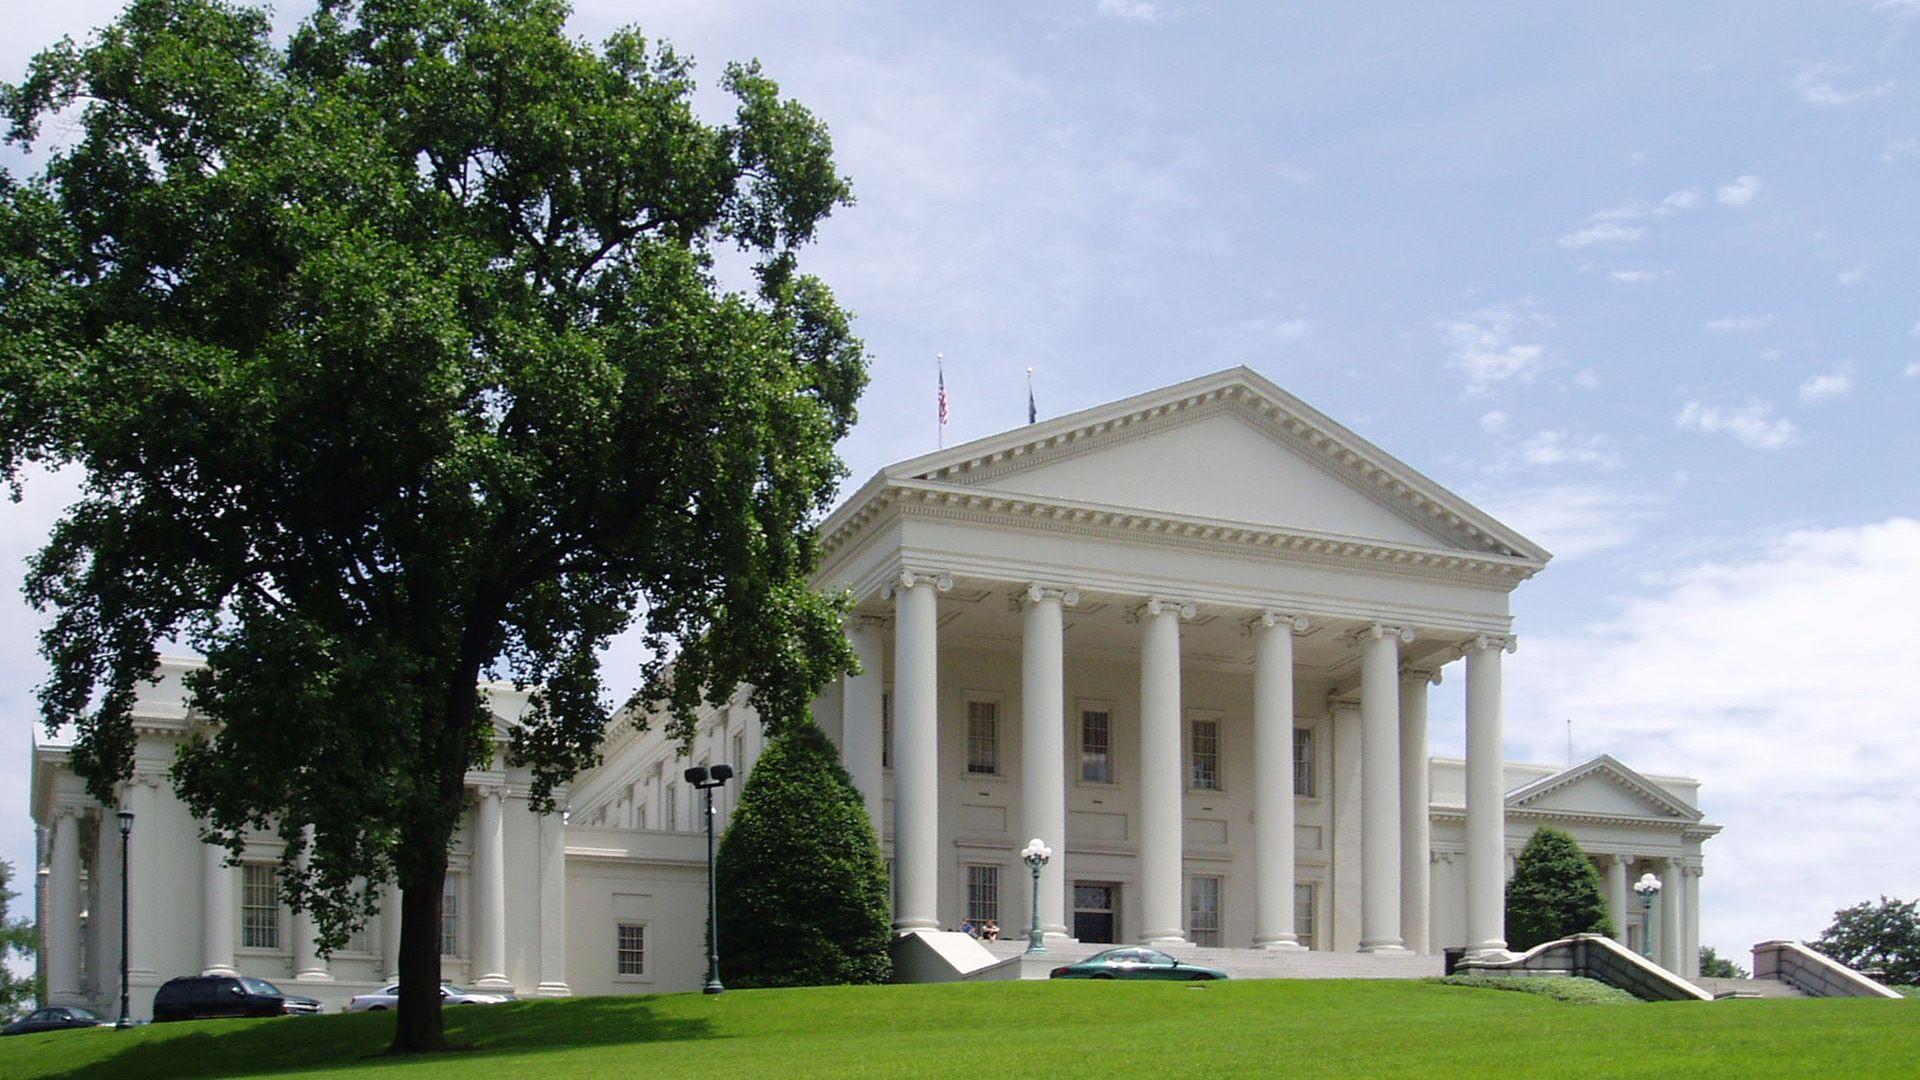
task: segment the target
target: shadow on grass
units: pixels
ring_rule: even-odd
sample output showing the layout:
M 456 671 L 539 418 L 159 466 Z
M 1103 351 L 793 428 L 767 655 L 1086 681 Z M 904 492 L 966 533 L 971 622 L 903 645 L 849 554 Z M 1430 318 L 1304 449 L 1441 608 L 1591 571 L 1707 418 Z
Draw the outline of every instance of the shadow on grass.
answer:
M 144 1029 L 138 1042 L 68 1072 L 52 1074 L 62 1080 L 222 1077 L 349 1067 L 357 1071 L 431 1062 L 451 1067 L 483 1069 L 494 1054 L 575 1049 L 592 1046 L 679 1041 L 714 1037 L 710 1021 L 660 1016 L 658 997 L 610 997 L 453 1008 L 446 1011 L 448 1042 L 472 1047 L 439 1055 L 385 1057 L 395 1020 L 391 1014 L 356 1014 L 324 1017 L 161 1025 Z

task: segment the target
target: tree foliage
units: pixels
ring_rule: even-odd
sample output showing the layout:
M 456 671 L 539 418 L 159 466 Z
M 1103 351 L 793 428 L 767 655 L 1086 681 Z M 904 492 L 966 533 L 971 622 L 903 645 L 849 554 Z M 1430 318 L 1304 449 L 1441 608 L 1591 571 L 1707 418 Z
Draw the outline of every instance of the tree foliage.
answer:
M 1742 979 L 1750 978 L 1750 972 L 1736 963 L 1732 959 L 1720 957 L 1711 946 L 1702 946 L 1699 951 L 1699 972 L 1702 977 Z
M 1506 929 L 1511 948 L 1522 950 L 1577 933 L 1613 934 L 1614 928 L 1605 903 L 1600 875 L 1572 836 L 1557 828 L 1539 827 L 1518 856 L 1515 875 L 1506 890 Z
M 10 862 L 0 858 L 0 1017 L 8 1017 L 25 1010 L 35 1004 L 36 993 L 35 980 L 32 975 L 15 975 L 10 962 L 31 962 L 37 950 L 37 937 L 34 923 L 29 919 L 12 917 L 9 904 L 21 895 L 10 887 L 14 871 Z
M 887 870 L 863 798 L 839 762 L 834 746 L 818 728 L 808 724 L 789 728 L 769 745 L 752 770 L 719 851 L 716 868 L 723 981 L 731 988 L 881 983 L 890 976 L 890 913 Z
M 832 448 L 852 423 L 866 358 L 826 285 L 800 272 L 796 252 L 848 193 L 824 126 L 752 64 L 729 65 L 720 81 L 737 105 L 728 124 L 696 116 L 692 62 L 625 29 L 597 48 L 566 35 L 564 0 L 327 0 L 279 46 L 266 11 L 219 0 L 137 0 L 86 44 L 54 44 L 0 98 L 11 141 L 32 148 L 47 116 L 77 109 L 76 137 L 29 178 L 0 174 L 0 470 L 17 486 L 28 463 L 84 468 L 87 486 L 30 567 L 27 596 L 54 616 L 41 641 L 52 675 L 39 693 L 45 722 L 76 728 L 73 765 L 104 802 L 133 764 L 129 709 L 163 642 L 180 639 L 208 658 L 189 688 L 212 733 L 182 751 L 175 785 L 216 841 L 236 849 L 249 828 L 280 833 L 289 902 L 312 910 L 330 947 L 370 914 L 368 882 L 397 878 L 404 889 L 400 1050 L 440 1045 L 436 910 L 467 768 L 494 760 L 494 728 L 476 681 L 495 676 L 538 688 L 507 750 L 534 772 L 536 802 L 596 757 L 609 714 L 598 651 L 636 622 L 649 652 L 637 705 L 684 739 L 696 708 L 750 682 L 753 704 L 773 728 L 800 720 L 815 690 L 848 663 L 838 600 L 805 588 L 818 554 L 812 530 L 844 471 Z
M 1884 972 L 1884 982 L 1905 986 L 1920 984 L 1920 900 L 1904 901 L 1881 896 L 1878 903 L 1865 902 L 1837 911 L 1832 922 L 1810 947 L 1856 970 L 1876 970 Z

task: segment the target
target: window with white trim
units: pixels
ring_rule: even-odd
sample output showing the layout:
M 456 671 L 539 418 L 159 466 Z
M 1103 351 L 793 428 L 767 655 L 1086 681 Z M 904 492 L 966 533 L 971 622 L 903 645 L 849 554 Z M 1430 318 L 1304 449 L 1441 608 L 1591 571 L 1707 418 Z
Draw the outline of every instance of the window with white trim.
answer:
M 1188 938 L 1196 947 L 1218 947 L 1223 943 L 1221 913 L 1221 878 L 1209 876 L 1196 876 L 1188 878 Z
M 1111 710 L 1102 709 L 1083 709 L 1081 717 L 1081 758 L 1080 779 L 1085 783 L 1113 783 L 1111 747 Z
M 1314 778 L 1314 742 L 1312 729 L 1296 728 L 1293 733 L 1293 790 L 1297 797 L 1313 797 L 1315 793 Z
M 440 918 L 440 952 L 443 957 L 456 957 L 464 955 L 461 949 L 462 881 L 458 875 L 448 873 L 444 879 Z
M 1294 931 L 1297 942 L 1306 948 L 1314 948 L 1316 886 L 1310 883 L 1297 883 L 1294 888 Z
M 738 778 L 744 778 L 746 771 L 745 744 L 744 732 L 736 731 L 732 737 L 732 765 Z
M 1221 790 L 1220 759 L 1220 720 L 1208 718 L 1193 718 L 1189 725 L 1190 787 L 1197 790 Z
M 665 821 L 664 827 L 666 831 L 679 831 L 679 815 L 678 790 L 676 784 L 670 782 L 665 785 L 663 801 Z
M 996 865 L 967 865 L 966 870 L 967 902 L 966 911 L 967 919 L 977 926 L 989 920 L 998 920 L 999 880 L 1000 867 Z
M 619 923 L 616 928 L 616 975 L 626 977 L 640 977 L 646 974 L 646 952 L 645 925 L 637 923 Z
M 277 949 L 281 947 L 280 912 L 278 870 L 274 865 L 249 863 L 242 866 L 242 946 L 246 948 Z
M 883 690 L 881 697 L 882 757 L 883 768 L 891 769 L 894 765 L 894 722 L 892 710 L 892 693 Z
M 999 774 L 998 707 L 997 702 L 969 700 L 967 704 L 968 725 L 966 770 L 969 775 L 995 775 Z

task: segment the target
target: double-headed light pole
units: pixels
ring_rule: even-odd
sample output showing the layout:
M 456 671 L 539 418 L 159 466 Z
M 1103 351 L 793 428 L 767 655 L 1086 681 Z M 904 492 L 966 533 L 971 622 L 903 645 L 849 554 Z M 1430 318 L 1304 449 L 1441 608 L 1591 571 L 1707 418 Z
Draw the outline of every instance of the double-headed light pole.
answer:
M 1662 881 L 1651 872 L 1643 874 L 1633 887 L 1634 891 L 1640 895 L 1643 903 L 1643 916 L 1642 954 L 1651 961 L 1653 957 L 1653 901 L 1662 888 Z
M 1026 955 L 1041 955 L 1047 953 L 1040 915 L 1040 880 L 1042 870 L 1053 854 L 1052 850 L 1041 838 L 1034 838 L 1020 853 L 1021 860 L 1029 866 L 1032 876 L 1032 894 L 1031 921 L 1028 945 Z
M 129 952 L 129 859 L 130 836 L 136 815 L 130 810 L 121 808 L 117 813 L 118 825 L 122 841 L 121 864 L 120 961 L 120 1013 L 115 1026 L 122 1029 L 131 1027 L 133 1023 L 130 1015 Z
M 702 991 L 707 994 L 718 994 L 724 990 L 719 973 L 717 915 L 717 890 L 715 874 L 715 814 L 713 791 L 733 777 L 734 771 L 730 765 L 722 763 L 711 766 L 696 766 L 686 769 L 683 775 L 690 786 L 705 793 L 705 800 L 708 861 L 708 979 Z

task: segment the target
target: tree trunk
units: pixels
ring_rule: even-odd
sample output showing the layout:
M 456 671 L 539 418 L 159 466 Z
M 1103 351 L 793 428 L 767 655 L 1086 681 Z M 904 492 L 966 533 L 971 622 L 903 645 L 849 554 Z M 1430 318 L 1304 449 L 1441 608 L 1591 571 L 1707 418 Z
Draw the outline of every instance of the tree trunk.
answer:
M 399 956 L 400 973 L 397 1024 L 389 1054 L 429 1053 L 449 1049 L 445 1038 L 441 997 L 439 993 L 441 974 L 441 904 L 446 870 L 443 859 L 403 878 L 401 932 Z

